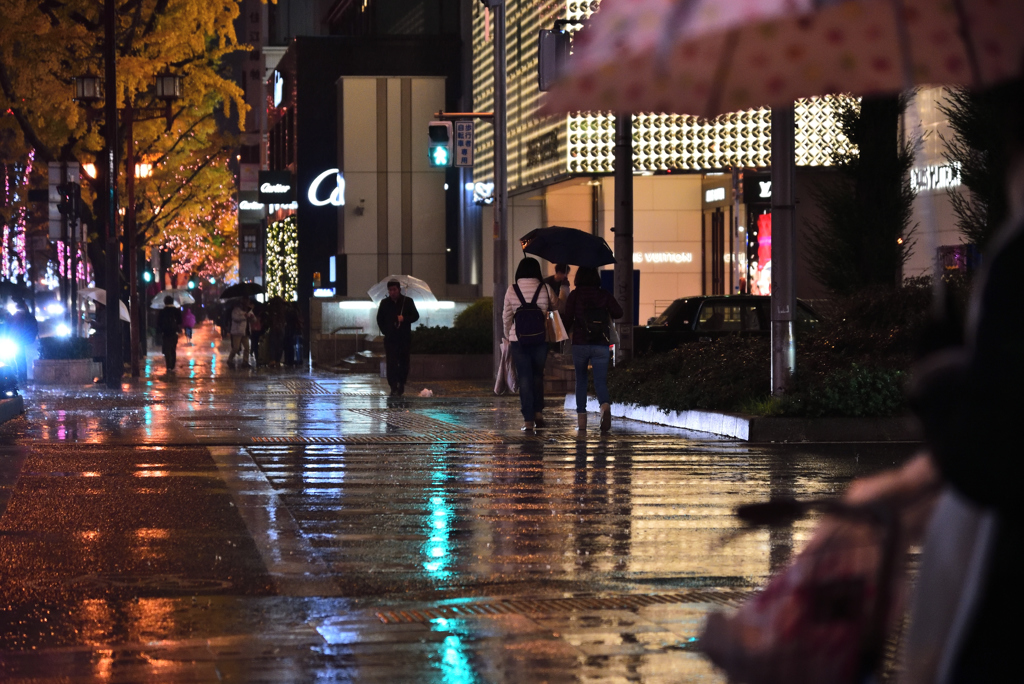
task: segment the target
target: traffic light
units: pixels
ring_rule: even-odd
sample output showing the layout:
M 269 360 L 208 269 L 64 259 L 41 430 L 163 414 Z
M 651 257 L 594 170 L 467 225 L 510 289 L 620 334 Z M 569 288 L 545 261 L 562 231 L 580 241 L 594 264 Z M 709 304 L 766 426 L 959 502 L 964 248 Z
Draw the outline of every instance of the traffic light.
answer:
M 435 167 L 452 167 L 453 148 L 453 128 L 451 122 L 443 121 L 431 121 L 428 126 L 429 152 L 429 165 Z
M 147 284 L 153 282 L 154 278 L 152 271 L 147 268 L 142 270 L 142 280 Z
M 80 213 L 80 192 L 81 186 L 77 183 L 65 183 L 57 185 L 57 189 L 60 196 L 60 200 L 57 204 L 57 208 L 60 214 L 72 217 L 77 217 Z
M 187 290 L 195 290 L 198 284 L 195 276 L 190 276 L 187 282 Z

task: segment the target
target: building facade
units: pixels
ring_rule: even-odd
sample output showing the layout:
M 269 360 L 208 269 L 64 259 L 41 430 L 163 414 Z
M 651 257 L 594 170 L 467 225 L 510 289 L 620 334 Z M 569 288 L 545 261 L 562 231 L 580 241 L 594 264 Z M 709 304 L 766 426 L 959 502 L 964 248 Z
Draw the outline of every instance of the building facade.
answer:
M 634 265 L 640 272 L 639 323 L 657 314 L 676 297 L 745 292 L 768 293 L 770 281 L 771 110 L 763 108 L 726 114 L 710 121 L 675 113 L 636 113 L 633 117 L 634 230 Z M 507 0 L 506 6 L 508 103 L 509 273 L 521 255 L 515 247 L 518 238 L 539 226 L 560 225 L 581 228 L 613 242 L 614 190 L 614 114 L 607 112 L 575 112 L 565 116 L 538 117 L 544 96 L 538 86 L 538 31 L 555 27 L 555 20 L 583 21 L 598 8 L 599 2 Z M 811 299 L 825 294 L 805 262 L 799 234 L 818 218 L 812 191 L 818 180 L 829 175 L 831 154 L 848 150 L 849 143 L 838 128 L 834 110 L 839 95 L 796 101 L 797 293 Z M 493 105 L 493 16 L 482 6 L 473 7 L 473 110 L 489 112 Z M 477 141 L 473 188 L 478 202 L 487 203 L 493 187 L 493 130 L 483 125 Z M 484 246 L 484 283 L 493 280 L 492 250 Z M 948 199 L 937 198 L 939 221 L 949 225 Z M 928 263 L 927 256 L 916 256 L 908 266 L 908 272 Z M 947 229 L 939 244 L 958 241 Z

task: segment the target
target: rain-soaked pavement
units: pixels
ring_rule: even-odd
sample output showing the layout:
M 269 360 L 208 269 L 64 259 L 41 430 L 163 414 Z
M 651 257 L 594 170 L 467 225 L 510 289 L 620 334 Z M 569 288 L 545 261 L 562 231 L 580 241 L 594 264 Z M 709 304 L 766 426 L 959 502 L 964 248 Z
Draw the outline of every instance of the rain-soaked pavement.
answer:
M 207 327 L 197 330 L 194 347 L 179 346 L 179 371 L 164 376 L 162 357 L 149 355 L 144 376 L 115 393 L 96 387 L 26 389 L 27 414 L 0 429 L 0 680 L 139 682 L 270 681 L 440 682 L 718 682 L 723 680 L 695 649 L 702 620 L 710 610 L 728 610 L 766 581 L 806 539 L 813 523 L 721 541 L 738 526 L 729 514 L 735 505 L 776 495 L 817 496 L 838 493 L 853 476 L 896 464 L 912 452 L 913 445 L 753 445 L 627 421 L 618 422 L 610 435 L 576 439 L 573 415 L 551 409 L 551 427 L 531 436 L 520 432 L 517 399 L 495 397 L 470 383 L 426 383 L 436 396 L 391 400 L 377 377 L 291 370 L 227 370 L 225 344 Z

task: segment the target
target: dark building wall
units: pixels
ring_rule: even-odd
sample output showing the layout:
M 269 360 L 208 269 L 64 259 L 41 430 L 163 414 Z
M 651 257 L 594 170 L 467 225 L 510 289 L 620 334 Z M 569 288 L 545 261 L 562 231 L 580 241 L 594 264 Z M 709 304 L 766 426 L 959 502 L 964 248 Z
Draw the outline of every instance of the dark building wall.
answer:
M 462 96 L 461 77 L 461 44 L 458 36 L 446 37 L 393 36 L 368 38 L 359 37 L 315 36 L 295 38 L 279 66 L 286 79 L 286 99 L 283 106 L 271 114 L 271 129 L 280 122 L 289 125 L 289 116 L 294 117 L 294 147 L 282 143 L 283 152 L 276 168 L 289 168 L 295 173 L 298 195 L 299 278 L 298 298 L 301 303 L 308 302 L 313 290 L 312 279 L 314 272 L 327 273 L 330 257 L 338 253 L 338 211 L 332 206 L 316 207 L 309 204 L 305 195 L 310 184 L 321 171 L 338 166 L 341 152 L 338 137 L 339 117 L 336 81 L 342 76 L 446 76 L 445 108 L 451 110 L 456 108 Z

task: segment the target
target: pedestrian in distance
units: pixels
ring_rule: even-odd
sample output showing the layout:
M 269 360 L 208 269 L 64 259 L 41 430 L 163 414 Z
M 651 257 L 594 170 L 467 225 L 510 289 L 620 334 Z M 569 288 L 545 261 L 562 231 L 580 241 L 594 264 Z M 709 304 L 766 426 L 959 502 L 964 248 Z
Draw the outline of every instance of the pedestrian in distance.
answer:
M 556 307 L 554 294 L 543 282 L 539 261 L 526 256 L 520 261 L 515 274 L 515 281 L 505 293 L 503 312 L 503 330 L 518 374 L 521 409 L 524 420 L 522 431 L 530 431 L 547 426 L 543 417 L 544 399 L 544 372 L 548 350 L 546 331 L 546 320 L 550 311 Z
M 391 396 L 403 396 L 408 375 L 411 350 L 411 325 L 419 319 L 419 313 L 412 299 L 402 294 L 400 282 L 392 280 L 387 283 L 388 295 L 379 305 L 376 320 L 379 329 L 384 337 L 384 344 L 386 355 L 387 380 L 391 389 Z
M 182 327 L 182 315 L 180 310 L 175 306 L 173 296 L 164 296 L 164 308 L 160 311 L 157 322 L 162 338 L 162 351 L 165 358 L 166 370 L 169 373 L 175 369 L 176 363 L 176 348 L 178 336 Z
M 230 326 L 231 350 L 228 360 L 228 367 L 234 367 L 236 356 L 241 355 L 242 361 L 241 365 L 244 369 L 249 367 L 250 345 L 250 335 L 249 326 L 253 317 L 252 310 L 252 304 L 246 299 L 242 299 L 231 309 Z
M 262 322 L 265 311 L 265 307 L 261 306 L 254 306 L 252 310 L 252 316 L 249 321 L 250 347 L 255 366 L 259 366 L 259 352 L 260 340 L 263 333 L 263 327 Z
M 575 288 L 566 301 L 566 314 L 564 322 L 571 337 L 573 362 L 575 371 L 575 388 L 578 423 L 577 429 L 581 432 L 587 431 L 587 408 L 588 364 L 592 369 L 595 388 L 600 406 L 600 432 L 608 432 L 611 424 L 610 399 L 607 384 L 607 377 L 610 358 L 611 330 L 611 320 L 620 318 L 623 314 L 622 308 L 611 294 L 602 288 L 598 269 L 590 267 L 579 267 L 574 282 Z
M 182 325 L 188 342 L 188 346 L 193 346 L 192 341 L 193 330 L 196 325 L 196 319 L 194 314 L 190 308 L 184 308 L 182 315 Z
M 564 318 L 566 311 L 565 307 L 570 290 L 569 277 L 571 270 L 570 266 L 566 264 L 556 264 L 554 275 L 548 277 L 544 279 L 545 284 L 556 294 L 556 307 L 560 315 Z

